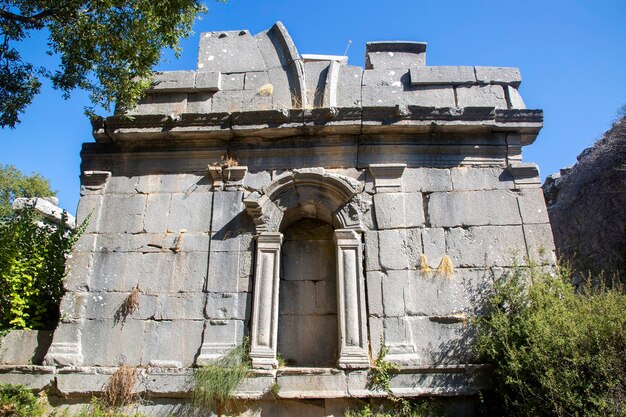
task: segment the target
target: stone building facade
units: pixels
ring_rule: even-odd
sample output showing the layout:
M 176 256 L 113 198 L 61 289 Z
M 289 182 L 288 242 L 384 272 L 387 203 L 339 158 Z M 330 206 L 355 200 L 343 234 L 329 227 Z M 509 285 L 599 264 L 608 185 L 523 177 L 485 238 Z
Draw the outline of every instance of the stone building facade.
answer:
M 542 126 L 542 110 L 527 110 L 517 90 L 522 79 L 516 68 L 425 66 L 426 44 L 415 42 L 372 42 L 367 45 L 365 68 L 350 66 L 343 56 L 300 55 L 281 22 L 252 37 L 248 31 L 202 33 L 196 71 L 159 72 L 145 99 L 129 114 L 112 116 L 94 123 L 94 143 L 83 144 L 78 222 L 90 216 L 89 227 L 73 253 L 60 322 L 42 366 L 5 366 L 3 377 L 24 380 L 34 387 L 52 385 L 58 394 L 86 403 L 119 364 L 141 367 L 142 377 L 136 390 L 151 399 L 144 411 L 166 415 L 188 403 L 191 368 L 211 361 L 250 337 L 253 373 L 234 394 L 261 415 L 339 415 L 359 399 L 385 396 L 368 388 L 368 370 L 384 344 L 389 348 L 386 359 L 400 365 L 401 373 L 391 380 L 396 396 L 446 396 L 463 401 L 485 386 L 481 365 L 471 356 L 471 332 L 466 320 L 477 311 L 481 290 L 498 274 L 527 257 L 551 261 L 552 239 L 536 165 L 522 162 L 522 147 L 533 142 Z M 137 297 L 136 309 L 122 309 L 132 293 Z M 276 399 L 268 399 L 268 393 L 276 382 L 281 387 Z M 277 354 L 287 363 L 278 368 Z

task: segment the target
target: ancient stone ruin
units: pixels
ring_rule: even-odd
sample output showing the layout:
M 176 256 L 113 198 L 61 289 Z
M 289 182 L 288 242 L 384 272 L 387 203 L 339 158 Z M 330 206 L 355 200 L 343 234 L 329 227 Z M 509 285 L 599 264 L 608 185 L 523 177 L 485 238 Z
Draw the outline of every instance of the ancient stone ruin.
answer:
M 254 37 L 247 31 L 202 33 L 196 70 L 157 73 L 146 98 L 130 113 L 111 116 L 94 123 L 94 142 L 83 144 L 78 222 L 92 216 L 71 260 L 61 319 L 42 364 L 24 366 L 29 358 L 6 360 L 1 379 L 50 389 L 59 403 L 80 404 L 101 392 L 112 372 L 122 364 L 141 368 L 136 391 L 148 400 L 142 410 L 158 416 L 181 412 L 189 403 L 192 368 L 213 361 L 249 337 L 253 374 L 237 388 L 232 398 L 251 415 L 342 415 L 346 407 L 359 405 L 359 400 L 386 396 L 368 385 L 368 372 L 383 343 L 389 348 L 385 359 L 400 365 L 401 373 L 391 380 L 391 391 L 399 397 L 443 396 L 471 415 L 471 397 L 488 384 L 483 367 L 472 355 L 469 317 L 476 312 L 481 291 L 497 275 L 528 257 L 552 263 L 552 239 L 536 165 L 522 161 L 522 147 L 533 142 L 542 126 L 542 110 L 527 110 L 517 90 L 522 79 L 516 68 L 427 66 L 425 42 L 368 42 L 365 68 L 350 66 L 344 56 L 300 55 L 283 25 L 279 23 Z

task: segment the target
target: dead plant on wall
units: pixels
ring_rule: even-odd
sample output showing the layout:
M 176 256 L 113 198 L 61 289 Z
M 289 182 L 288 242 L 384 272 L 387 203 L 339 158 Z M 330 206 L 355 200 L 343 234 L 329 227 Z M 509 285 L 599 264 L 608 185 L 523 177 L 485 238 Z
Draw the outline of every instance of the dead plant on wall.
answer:
M 103 391 L 102 402 L 107 408 L 115 408 L 127 406 L 133 404 L 138 400 L 138 396 L 134 392 L 134 388 L 137 378 L 138 371 L 136 368 L 126 365 L 122 365 L 113 373 Z
M 140 292 L 138 284 L 137 284 L 115 312 L 114 319 L 115 324 L 121 323 L 123 325 L 129 315 L 130 315 L 139 309 L 139 298 Z

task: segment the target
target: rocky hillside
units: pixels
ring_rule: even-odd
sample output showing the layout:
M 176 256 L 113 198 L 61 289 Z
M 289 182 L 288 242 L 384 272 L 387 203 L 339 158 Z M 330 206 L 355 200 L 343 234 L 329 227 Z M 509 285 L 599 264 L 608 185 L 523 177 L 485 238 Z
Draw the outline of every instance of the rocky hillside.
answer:
M 556 247 L 561 259 L 568 262 L 584 275 L 588 270 L 595 274 L 604 271 L 609 277 L 615 273 L 624 281 L 626 277 L 626 115 L 620 119 L 592 146 L 581 153 L 576 164 L 548 177 L 543 186 Z

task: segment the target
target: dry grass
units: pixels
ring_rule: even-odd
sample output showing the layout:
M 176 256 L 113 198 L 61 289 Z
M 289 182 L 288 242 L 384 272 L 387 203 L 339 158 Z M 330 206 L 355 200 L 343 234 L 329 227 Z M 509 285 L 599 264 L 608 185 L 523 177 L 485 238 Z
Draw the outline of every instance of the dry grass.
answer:
M 419 268 L 421 272 L 427 274 L 432 272 L 432 270 L 428 264 L 427 258 L 425 254 L 421 254 L 419 260 Z
M 260 96 L 268 97 L 273 95 L 273 85 L 268 83 L 260 87 L 257 93 Z
M 451 260 L 449 256 L 445 255 L 442 259 L 440 264 L 437 270 L 437 273 L 441 274 L 447 277 L 451 277 L 454 272 L 454 268 Z
M 137 369 L 133 367 L 125 365 L 122 365 L 114 372 L 105 387 L 102 399 L 102 401 L 108 408 L 114 408 L 126 406 L 135 403 L 138 399 L 137 395 L 134 392 L 134 387 L 137 377 Z
M 137 283 L 137 285 L 126 298 L 119 307 L 115 313 L 114 320 L 115 323 L 124 323 L 129 315 L 135 312 L 139 307 L 139 299 L 140 291 Z

